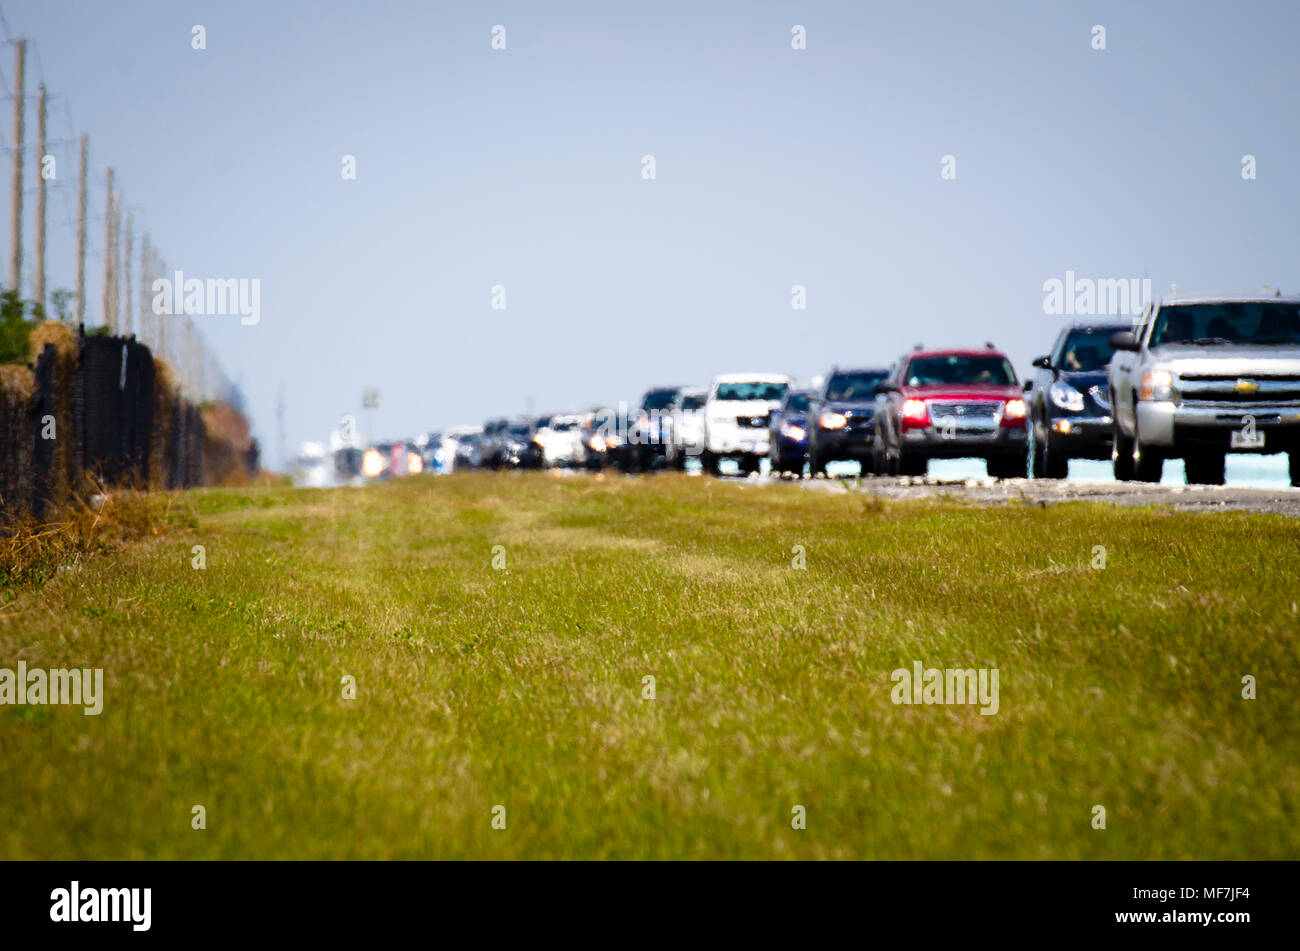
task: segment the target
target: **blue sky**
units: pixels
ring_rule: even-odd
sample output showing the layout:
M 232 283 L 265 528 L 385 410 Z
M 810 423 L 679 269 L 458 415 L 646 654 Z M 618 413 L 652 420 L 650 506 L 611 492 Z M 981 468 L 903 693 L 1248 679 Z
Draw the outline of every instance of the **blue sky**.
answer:
M 771 369 L 807 379 L 834 364 L 884 364 L 919 340 L 931 345 L 997 342 L 1025 375 L 1063 320 L 1043 314 L 1043 282 L 1053 277 L 1146 278 L 1159 289 L 1298 289 L 1300 6 L 1294 3 L 586 3 L 102 2 L 87 0 L 2 0 L 10 31 L 34 41 L 27 87 L 44 78 L 52 94 L 51 137 L 88 132 L 92 170 L 88 318 L 99 323 L 104 168 L 113 165 L 125 200 L 171 265 L 192 276 L 260 279 L 261 324 L 201 317 L 204 332 L 229 375 L 242 385 L 269 463 L 279 460 L 275 405 L 283 388 L 287 447 L 324 436 L 370 385 L 383 392 L 373 435 L 402 436 L 497 415 L 634 399 L 652 383 L 706 383 L 718 372 Z M 61 180 L 50 200 L 50 287 L 74 285 L 75 148 L 56 144 Z M 806 26 L 807 50 L 791 50 L 792 25 Z M 207 50 L 190 49 L 192 25 L 206 27 Z M 792 285 L 807 287 L 807 310 L 791 309 Z M 507 50 L 489 48 L 494 24 L 506 26 Z M 957 179 L 940 179 L 942 156 L 956 156 Z M 356 181 L 340 176 L 344 154 L 357 156 Z M 1258 179 L 1241 179 L 1244 154 L 1256 156 Z M 656 157 L 656 180 L 642 180 L 642 155 Z M 490 308 L 495 284 L 506 286 L 506 310 Z M 12 90 L 12 50 L 4 50 L 0 70 Z M 1092 49 L 1091 28 L 1106 27 L 1106 50 Z

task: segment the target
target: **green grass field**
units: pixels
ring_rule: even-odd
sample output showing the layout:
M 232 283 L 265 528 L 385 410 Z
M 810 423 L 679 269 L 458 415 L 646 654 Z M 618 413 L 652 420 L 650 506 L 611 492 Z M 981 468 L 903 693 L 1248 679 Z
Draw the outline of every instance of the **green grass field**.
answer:
M 0 608 L 0 666 L 105 668 L 104 713 L 93 718 L 71 707 L 0 707 L 1 858 L 447 857 L 452 858 L 1300 858 L 1300 731 L 1297 727 L 1300 525 L 1276 516 L 1190 514 L 1093 506 L 978 508 L 958 502 L 881 502 L 865 496 L 672 476 L 600 480 L 500 474 L 411 479 L 357 490 L 199 490 L 171 501 L 172 531 L 89 560 Z M 890 671 L 920 661 L 931 667 L 998 667 L 1001 710 L 892 704 Z M 1241 699 L 1243 675 L 1257 678 L 1258 699 Z M 191 828 L 192 806 L 206 807 L 206 829 Z M 206 570 L 192 568 L 193 545 L 206 546 Z M 356 677 L 356 700 L 342 699 L 344 675 Z M 1106 807 L 1106 830 L 1093 829 L 1093 805 Z M 1091 568 L 1094 545 L 1106 547 L 1106 568 Z M 806 809 L 806 829 L 791 828 L 793 806 Z M 495 805 L 505 806 L 506 829 L 491 827 Z M 654 676 L 656 699 L 643 699 L 643 677 Z M 803 546 L 806 569 L 793 568 L 793 546 Z M 504 546 L 505 570 L 492 567 L 495 545 Z

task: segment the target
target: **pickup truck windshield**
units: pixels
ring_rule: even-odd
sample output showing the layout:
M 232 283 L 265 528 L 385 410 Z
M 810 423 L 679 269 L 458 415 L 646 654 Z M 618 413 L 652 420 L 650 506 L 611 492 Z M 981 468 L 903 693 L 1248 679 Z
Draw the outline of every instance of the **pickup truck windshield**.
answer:
M 874 399 L 874 386 L 886 377 L 884 372 L 877 373 L 846 373 L 833 375 L 826 386 L 826 399 L 833 401 L 870 401 Z
M 960 384 L 1011 385 L 1017 382 L 1009 362 L 1002 356 L 977 356 L 951 355 L 935 357 L 919 357 L 912 360 L 908 367 L 904 381 L 905 386 Z
M 806 412 L 809 407 L 809 398 L 808 394 L 802 393 L 796 393 L 789 396 L 786 402 L 786 407 L 787 411 L 800 412 Z
M 765 382 L 734 382 L 719 384 L 714 399 L 721 401 L 778 401 L 783 398 L 789 387 L 787 383 Z
M 1168 344 L 1242 344 L 1265 345 L 1271 344 L 1300 345 L 1300 305 L 1289 302 L 1258 301 L 1179 305 L 1162 308 L 1158 313 L 1149 346 Z

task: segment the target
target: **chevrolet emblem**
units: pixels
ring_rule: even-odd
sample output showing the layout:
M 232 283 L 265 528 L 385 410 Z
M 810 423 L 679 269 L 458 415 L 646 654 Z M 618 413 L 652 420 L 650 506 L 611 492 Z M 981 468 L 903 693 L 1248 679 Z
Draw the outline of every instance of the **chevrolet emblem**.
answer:
M 1255 381 L 1243 379 L 1238 379 L 1234 385 L 1234 391 L 1241 393 L 1251 393 L 1256 392 L 1259 388 L 1259 384 Z

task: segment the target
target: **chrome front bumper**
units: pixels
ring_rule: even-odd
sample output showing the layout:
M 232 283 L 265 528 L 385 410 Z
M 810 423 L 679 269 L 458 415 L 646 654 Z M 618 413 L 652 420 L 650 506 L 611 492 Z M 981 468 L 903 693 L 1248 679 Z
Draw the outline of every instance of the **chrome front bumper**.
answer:
M 1171 401 L 1138 401 L 1136 410 L 1139 434 L 1142 442 L 1155 446 L 1173 446 L 1175 442 L 1175 428 L 1201 428 L 1226 431 L 1243 429 L 1249 416 L 1261 428 L 1300 427 L 1300 404 L 1218 404 L 1212 405 L 1183 403 L 1177 404 Z

